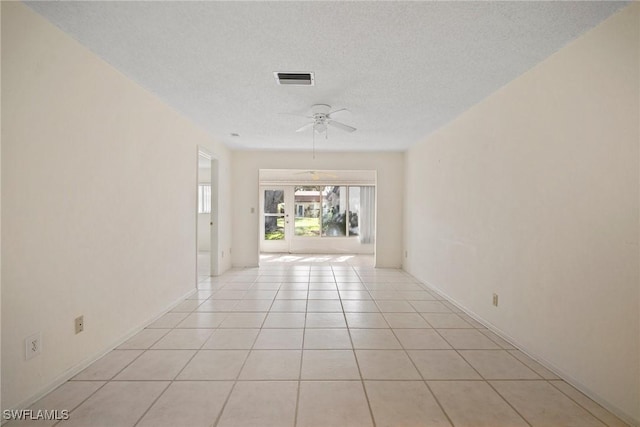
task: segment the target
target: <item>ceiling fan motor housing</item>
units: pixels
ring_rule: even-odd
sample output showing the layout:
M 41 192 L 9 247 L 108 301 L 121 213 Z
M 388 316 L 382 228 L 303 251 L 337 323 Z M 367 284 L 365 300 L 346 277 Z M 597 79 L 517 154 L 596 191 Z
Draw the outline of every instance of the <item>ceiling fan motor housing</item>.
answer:
M 311 115 L 305 117 L 311 118 L 312 122 L 305 125 L 297 130 L 295 132 L 300 132 L 313 127 L 314 132 L 323 133 L 327 131 L 328 126 L 333 126 L 341 130 L 348 132 L 352 132 L 356 130 L 356 128 L 344 124 L 337 121 L 332 118 L 333 114 L 341 111 L 345 111 L 346 108 L 339 109 L 331 112 L 331 106 L 326 104 L 316 104 L 311 107 Z
M 312 106 L 312 115 L 314 122 L 314 131 L 318 133 L 322 133 L 326 131 L 329 118 L 328 115 L 331 110 L 331 106 L 324 104 L 317 104 Z

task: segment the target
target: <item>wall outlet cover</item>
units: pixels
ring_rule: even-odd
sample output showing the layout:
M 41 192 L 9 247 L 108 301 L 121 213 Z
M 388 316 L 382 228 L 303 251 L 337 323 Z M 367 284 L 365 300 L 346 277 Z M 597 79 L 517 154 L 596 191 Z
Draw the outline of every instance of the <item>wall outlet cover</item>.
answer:
M 75 319 L 75 333 L 77 334 L 83 331 L 84 329 L 84 323 L 83 314 Z
M 41 354 L 42 350 L 42 335 L 40 331 L 26 338 L 25 339 L 25 360 L 29 360 L 34 357 Z

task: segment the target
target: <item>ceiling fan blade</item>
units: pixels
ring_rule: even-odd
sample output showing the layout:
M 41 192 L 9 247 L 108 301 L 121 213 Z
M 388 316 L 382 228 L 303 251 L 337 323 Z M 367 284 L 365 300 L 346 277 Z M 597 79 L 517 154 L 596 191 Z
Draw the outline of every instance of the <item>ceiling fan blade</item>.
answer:
M 322 178 L 338 178 L 338 175 L 324 171 L 310 170 L 306 170 L 304 171 L 294 172 L 293 175 L 305 175 L 310 176 L 311 180 L 316 181 L 320 180 Z
M 317 175 L 321 175 L 326 178 L 338 178 L 338 176 L 334 174 L 323 172 L 321 172 Z
M 316 181 L 320 179 L 320 176 L 318 172 L 314 170 L 305 170 L 307 171 L 302 171 L 294 173 L 294 175 L 306 175 L 310 176 L 311 180 Z
M 313 122 L 311 123 L 309 123 L 296 130 L 296 132 L 301 132 L 306 130 L 314 126 L 315 123 Z
M 332 115 L 339 112 L 346 111 L 350 111 L 346 108 L 342 108 L 337 110 L 332 111 L 327 114 L 327 117 L 331 117 L 331 115 Z
M 328 123 L 330 125 L 347 132 L 352 132 L 356 130 L 356 128 L 350 126 L 336 121 L 334 120 L 329 120 Z

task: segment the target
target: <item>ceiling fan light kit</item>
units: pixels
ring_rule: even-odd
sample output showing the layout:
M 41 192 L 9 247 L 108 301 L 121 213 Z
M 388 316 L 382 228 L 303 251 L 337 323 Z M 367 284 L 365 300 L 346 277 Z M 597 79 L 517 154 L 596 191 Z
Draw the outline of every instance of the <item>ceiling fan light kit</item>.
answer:
M 308 129 L 312 128 L 313 157 L 315 160 L 315 134 L 325 134 L 325 139 L 328 139 L 328 127 L 331 126 L 343 131 L 351 133 L 357 129 L 333 119 L 332 115 L 339 112 L 348 110 L 344 108 L 332 111 L 330 105 L 324 104 L 316 104 L 311 107 L 311 115 L 305 117 L 313 120 L 295 131 L 298 132 L 302 132 Z
M 337 121 L 331 116 L 338 112 L 345 111 L 349 111 L 345 108 L 331 111 L 331 106 L 324 104 L 316 104 L 311 107 L 311 115 L 305 117 L 312 119 L 312 122 L 307 124 L 296 130 L 296 132 L 301 132 L 306 130 L 312 128 L 319 133 L 327 132 L 327 127 L 331 126 L 347 132 L 352 132 L 356 130 L 356 128 Z

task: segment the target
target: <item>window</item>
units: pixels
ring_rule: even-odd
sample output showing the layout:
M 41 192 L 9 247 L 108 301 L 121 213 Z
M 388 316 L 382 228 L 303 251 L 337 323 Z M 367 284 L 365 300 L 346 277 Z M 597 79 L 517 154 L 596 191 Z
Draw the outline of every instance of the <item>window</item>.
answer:
M 374 187 L 346 186 L 296 186 L 294 190 L 294 222 L 295 236 L 306 237 L 338 237 L 359 236 L 363 239 L 361 229 L 363 224 L 369 230 L 368 224 L 373 225 L 374 206 L 373 201 Z M 363 233 L 366 240 L 373 231 Z M 361 202 L 371 199 L 371 204 Z M 361 210 L 361 206 L 366 206 L 365 210 Z
M 211 212 L 211 184 L 200 184 L 198 187 L 198 213 L 206 214 Z
M 296 236 L 320 236 L 320 193 L 317 187 L 309 186 L 296 186 L 294 193 L 295 216 L 294 223 Z
M 349 222 L 349 235 L 354 236 L 359 236 L 359 219 L 360 211 L 361 189 L 360 187 L 349 187 L 349 201 L 348 205 L 349 209 L 349 216 L 348 214 Z
M 347 188 L 342 186 L 326 186 L 321 188 L 322 194 L 322 236 L 338 237 L 347 235 L 346 227 L 347 219 L 346 211 L 347 207 Z

